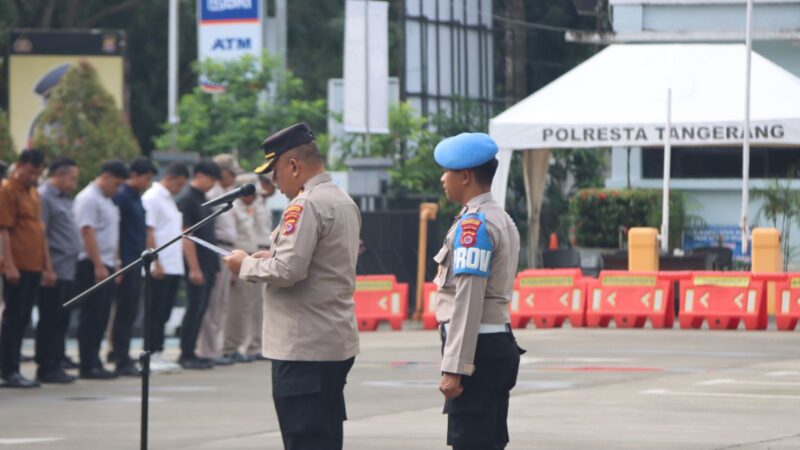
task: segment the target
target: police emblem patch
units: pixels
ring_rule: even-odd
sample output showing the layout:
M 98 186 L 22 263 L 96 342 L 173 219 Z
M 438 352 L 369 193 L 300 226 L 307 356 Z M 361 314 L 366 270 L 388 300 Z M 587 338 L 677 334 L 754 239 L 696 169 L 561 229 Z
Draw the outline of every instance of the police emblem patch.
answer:
M 291 205 L 284 211 L 282 234 L 286 236 L 293 234 L 297 228 L 297 223 L 302 215 L 303 207 L 299 205 Z
M 463 219 L 460 224 L 461 232 L 461 237 L 460 241 L 462 247 L 473 247 L 477 241 L 477 233 L 483 222 L 479 218 L 473 217 L 468 217 L 470 218 Z
M 488 277 L 494 247 L 488 231 L 484 213 L 475 213 L 462 216 L 456 229 L 453 260 L 453 274 L 458 275 L 467 274 Z

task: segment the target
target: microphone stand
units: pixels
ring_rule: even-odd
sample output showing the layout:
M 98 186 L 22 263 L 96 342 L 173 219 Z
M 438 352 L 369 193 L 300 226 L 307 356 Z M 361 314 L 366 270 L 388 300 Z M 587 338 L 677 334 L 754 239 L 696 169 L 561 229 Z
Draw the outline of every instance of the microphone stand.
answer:
M 114 273 L 110 275 L 105 279 L 63 304 L 63 308 L 70 308 L 79 304 L 97 290 L 110 283 L 117 277 L 135 269 L 141 264 L 143 264 L 145 274 L 144 283 L 144 339 L 143 350 L 140 355 L 141 375 L 141 408 L 140 431 L 140 450 L 147 450 L 148 444 L 149 385 L 151 351 L 150 346 L 151 296 L 151 264 L 156 260 L 159 253 L 169 246 L 194 232 L 218 216 L 230 210 L 233 206 L 233 199 L 221 207 L 215 210 L 207 217 L 190 227 L 174 238 L 156 249 L 148 249 L 143 252 L 140 258 Z

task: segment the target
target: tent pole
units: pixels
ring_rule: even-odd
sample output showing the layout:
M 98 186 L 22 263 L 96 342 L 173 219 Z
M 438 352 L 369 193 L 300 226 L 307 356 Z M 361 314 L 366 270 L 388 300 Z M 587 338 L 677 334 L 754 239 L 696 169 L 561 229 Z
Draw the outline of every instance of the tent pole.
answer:
M 669 215 L 670 211 L 669 205 L 670 191 L 671 161 L 671 134 L 672 124 L 671 120 L 672 94 L 671 88 L 667 88 L 667 106 L 664 149 L 663 180 L 662 199 L 662 214 L 661 237 L 661 249 L 663 254 L 669 252 L 669 223 L 670 219 Z
M 750 101 L 751 79 L 751 66 L 752 38 L 751 34 L 752 26 L 753 0 L 747 0 L 745 41 L 746 45 L 745 89 L 745 100 L 743 144 L 743 170 L 741 227 L 742 231 L 742 251 L 746 254 L 748 250 L 749 228 L 749 179 L 750 157 Z

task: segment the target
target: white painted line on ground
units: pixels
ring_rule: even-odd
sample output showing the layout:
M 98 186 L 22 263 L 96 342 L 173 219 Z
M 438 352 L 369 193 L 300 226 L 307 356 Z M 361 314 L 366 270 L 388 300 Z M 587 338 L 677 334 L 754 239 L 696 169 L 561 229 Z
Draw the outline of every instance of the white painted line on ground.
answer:
M 613 358 L 591 357 L 563 357 L 543 358 L 527 357 L 523 356 L 519 364 L 524 365 L 533 364 L 546 362 L 551 363 L 587 363 L 591 364 L 604 363 L 628 363 L 638 360 L 631 358 Z
M 44 438 L 0 438 L 0 445 L 13 445 L 30 444 L 39 443 L 56 442 L 64 439 L 60 437 L 46 437 Z
M 800 376 L 800 371 L 775 371 L 773 372 L 769 372 L 765 374 L 768 376 L 776 377 L 787 376 Z
M 677 391 L 673 391 L 666 389 L 651 389 L 649 390 L 640 391 L 640 394 L 651 395 L 677 396 L 682 397 L 708 397 L 731 398 L 754 399 L 769 399 L 800 400 L 800 395 L 786 395 L 754 394 L 726 393 L 699 392 Z
M 725 379 L 714 379 L 695 383 L 695 385 L 702 386 L 709 386 L 725 384 L 749 385 L 756 386 L 773 386 L 796 387 L 800 387 L 800 382 L 776 381 L 755 381 L 747 380 Z

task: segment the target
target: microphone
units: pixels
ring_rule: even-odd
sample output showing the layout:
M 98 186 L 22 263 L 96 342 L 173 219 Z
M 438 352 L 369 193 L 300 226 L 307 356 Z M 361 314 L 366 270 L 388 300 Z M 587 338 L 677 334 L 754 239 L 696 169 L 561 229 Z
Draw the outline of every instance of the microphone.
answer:
M 256 191 L 254 184 L 245 184 L 222 195 L 221 195 L 202 204 L 203 207 L 213 207 L 222 204 L 232 202 L 238 198 L 246 196 L 254 195 Z

